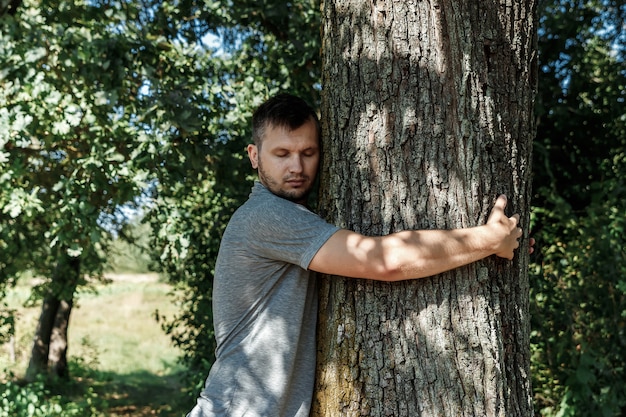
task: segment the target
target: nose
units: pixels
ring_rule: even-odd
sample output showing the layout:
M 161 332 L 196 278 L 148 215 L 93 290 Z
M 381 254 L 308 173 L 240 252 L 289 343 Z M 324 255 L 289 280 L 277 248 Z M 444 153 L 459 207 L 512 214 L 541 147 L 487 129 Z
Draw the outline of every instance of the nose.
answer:
M 302 158 L 300 155 L 296 154 L 290 159 L 289 171 L 293 173 L 298 173 L 302 172 L 303 168 L 303 163 Z

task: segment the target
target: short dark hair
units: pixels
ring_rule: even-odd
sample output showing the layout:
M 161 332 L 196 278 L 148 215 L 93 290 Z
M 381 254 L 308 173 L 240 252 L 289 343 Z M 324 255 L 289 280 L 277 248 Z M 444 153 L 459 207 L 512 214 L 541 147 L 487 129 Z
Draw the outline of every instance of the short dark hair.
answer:
M 310 120 L 314 121 L 316 128 L 318 139 L 320 139 L 320 125 L 318 116 L 312 107 L 304 100 L 296 96 L 286 93 L 281 93 L 270 98 L 258 107 L 253 115 L 252 122 L 252 133 L 254 144 L 260 148 L 267 126 L 282 127 L 293 130 L 298 128 Z

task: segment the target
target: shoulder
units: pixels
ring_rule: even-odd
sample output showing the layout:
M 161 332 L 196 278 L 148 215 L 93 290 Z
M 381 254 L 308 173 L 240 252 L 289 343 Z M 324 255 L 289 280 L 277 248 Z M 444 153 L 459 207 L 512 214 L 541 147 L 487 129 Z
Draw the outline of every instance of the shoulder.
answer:
M 293 220 L 297 220 L 310 219 L 323 221 L 319 216 L 308 208 L 300 204 L 291 201 L 276 195 L 260 184 L 256 183 L 249 200 L 243 205 L 241 211 L 257 221 L 264 222 L 280 222 L 284 223 Z
M 301 205 L 268 193 L 272 195 L 260 196 L 253 196 L 235 212 L 227 228 L 223 238 L 231 248 L 246 249 L 267 259 L 279 260 L 298 265 L 306 269 L 312 257 L 326 240 L 337 231 L 337 227 L 327 222 L 307 208 Z
M 277 196 L 258 184 L 253 190 L 249 198 L 233 215 L 229 223 L 228 229 L 236 229 L 251 237 L 272 235 L 279 237 L 287 234 L 300 233 L 306 235 L 310 235 L 332 226 L 311 210 L 304 206 Z

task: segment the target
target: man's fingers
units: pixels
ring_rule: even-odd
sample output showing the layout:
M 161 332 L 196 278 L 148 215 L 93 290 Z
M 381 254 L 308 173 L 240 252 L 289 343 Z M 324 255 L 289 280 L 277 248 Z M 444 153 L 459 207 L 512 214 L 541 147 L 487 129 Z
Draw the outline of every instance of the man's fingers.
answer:
M 494 208 L 498 208 L 502 210 L 503 212 L 506 207 L 507 203 L 507 199 L 506 195 L 502 194 L 497 199 L 494 205 Z

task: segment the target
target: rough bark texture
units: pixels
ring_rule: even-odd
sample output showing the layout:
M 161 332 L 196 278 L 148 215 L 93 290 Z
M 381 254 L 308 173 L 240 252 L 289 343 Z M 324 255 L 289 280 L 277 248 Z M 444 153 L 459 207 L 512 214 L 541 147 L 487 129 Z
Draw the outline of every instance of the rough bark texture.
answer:
M 69 379 L 69 372 L 67 356 L 68 344 L 68 329 L 71 312 L 73 305 L 73 301 L 62 300 L 59 305 L 55 319 L 54 325 L 51 336 L 49 352 L 49 359 L 50 371 L 57 376 L 65 379 Z
M 532 111 L 535 88 L 535 1 L 469 1 L 439 0 L 410 2 L 325 0 L 323 6 L 323 74 L 322 121 L 324 154 L 320 195 L 320 211 L 330 222 L 369 235 L 380 235 L 404 229 L 466 227 L 484 223 L 498 194 L 507 193 L 511 211 L 523 213 L 521 223 L 527 228 L 529 220 L 531 146 L 534 130 Z M 331 277 L 323 279 L 321 295 L 317 384 L 313 416 L 529 416 L 533 414 L 529 371 L 528 254 L 521 249 L 513 262 L 491 258 L 432 278 L 394 284 Z
M 80 274 L 80 259 L 63 256 L 59 262 L 53 274 L 51 287 L 48 294 L 44 299 L 38 324 L 35 332 L 31 356 L 25 377 L 27 381 L 33 381 L 38 374 L 42 374 L 48 371 L 59 377 L 68 378 L 69 374 L 67 363 L 68 335 L 69 320 L 73 304 L 73 298 Z
M 57 310 L 61 301 L 55 296 L 49 296 L 44 299 L 34 337 L 33 346 L 26 374 L 26 381 L 34 381 L 37 375 L 41 374 L 47 371 L 48 367 L 49 351 L 50 340 Z

